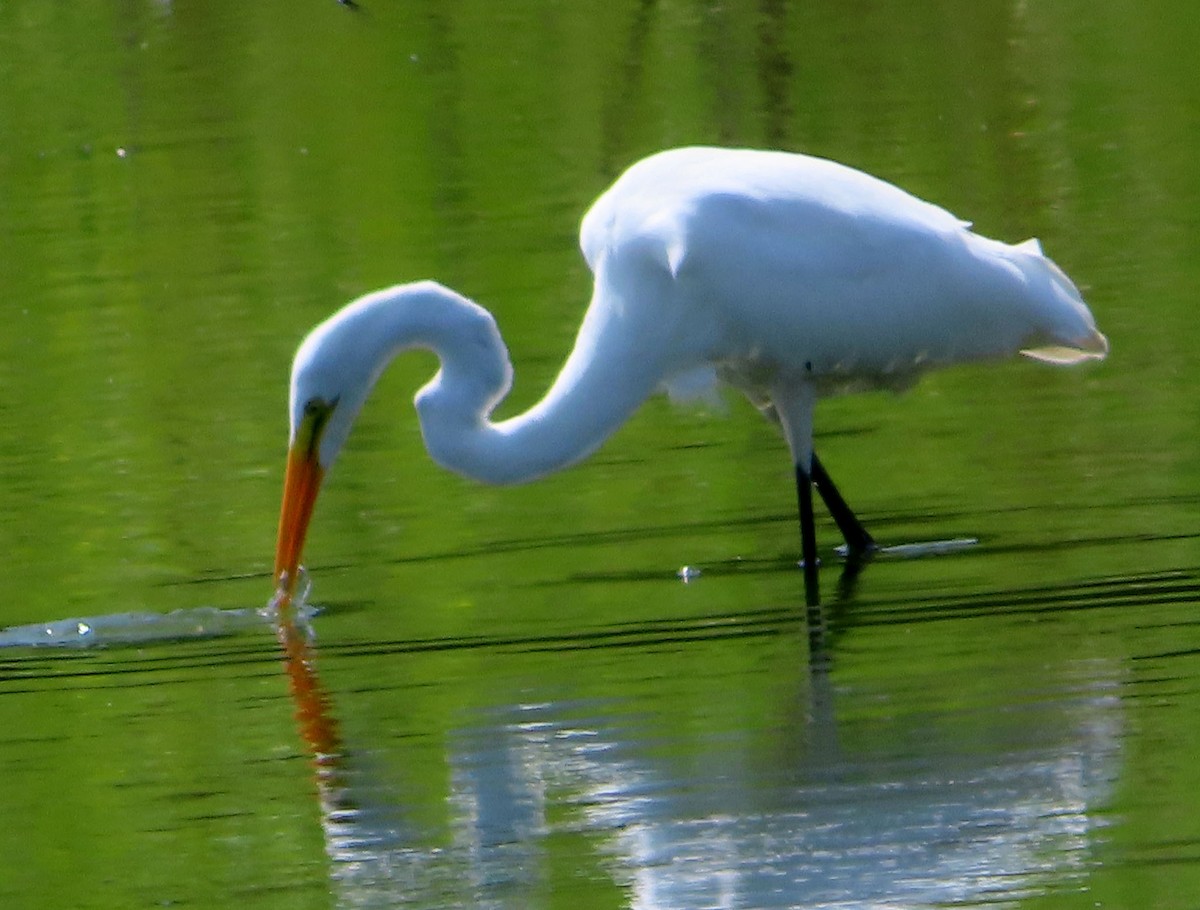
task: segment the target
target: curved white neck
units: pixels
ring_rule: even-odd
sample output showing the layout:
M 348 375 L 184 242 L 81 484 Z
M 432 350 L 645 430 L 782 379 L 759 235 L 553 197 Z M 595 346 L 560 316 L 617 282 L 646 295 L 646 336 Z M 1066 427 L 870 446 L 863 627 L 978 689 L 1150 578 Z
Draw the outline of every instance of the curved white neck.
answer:
M 424 282 L 374 294 L 355 305 L 363 308 L 352 329 L 356 339 L 340 339 L 346 348 L 357 347 L 357 356 L 368 369 L 362 398 L 392 358 L 409 348 L 427 348 L 439 356 L 440 371 L 414 397 L 425 443 L 432 459 L 450 470 L 492 484 L 513 484 L 533 480 L 584 459 L 598 448 L 655 389 L 660 376 L 653 356 L 649 356 L 629 328 L 609 325 L 617 309 L 604 305 L 590 307 L 570 356 L 546 395 L 524 414 L 496 423 L 490 415 L 511 387 L 512 370 L 506 347 L 489 312 L 439 284 Z M 339 343 L 331 330 L 328 345 L 335 349 Z
M 491 324 L 493 345 L 465 347 L 460 327 L 452 324 L 441 337 L 429 339 L 443 366 L 436 377 L 418 393 L 415 400 L 427 449 L 434 460 L 448 469 L 491 484 L 514 484 L 536 479 L 587 458 L 620 427 L 654 390 L 658 379 L 649 363 L 636 361 L 633 350 L 615 339 L 621 332 L 602 332 L 607 308 L 593 306 L 584 321 L 571 354 L 545 396 L 524 414 L 499 422 L 491 422 L 491 412 L 509 390 L 511 375 L 507 352 L 491 317 L 477 307 L 467 313 L 460 304 L 450 304 L 446 312 L 453 324 L 460 316 L 469 322 L 483 312 Z

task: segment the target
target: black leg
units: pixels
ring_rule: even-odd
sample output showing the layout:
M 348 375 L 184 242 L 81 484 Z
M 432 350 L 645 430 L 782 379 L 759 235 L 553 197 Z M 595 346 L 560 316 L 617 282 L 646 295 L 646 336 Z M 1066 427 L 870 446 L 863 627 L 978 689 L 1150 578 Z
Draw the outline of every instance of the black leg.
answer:
M 807 603 L 810 608 L 819 604 L 819 584 L 812 497 L 813 482 L 808 472 L 800 465 L 796 465 L 795 471 L 798 497 L 803 567 Z
M 872 537 L 852 511 L 821 464 L 815 453 L 812 454 L 811 478 L 843 536 L 850 556 L 860 556 L 876 549 L 877 545 Z

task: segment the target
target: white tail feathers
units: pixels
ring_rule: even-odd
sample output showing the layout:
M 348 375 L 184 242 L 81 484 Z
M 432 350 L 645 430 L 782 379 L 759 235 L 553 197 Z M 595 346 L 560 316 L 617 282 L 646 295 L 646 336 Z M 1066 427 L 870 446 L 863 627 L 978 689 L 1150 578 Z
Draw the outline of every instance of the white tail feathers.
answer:
M 1045 256 L 1037 239 L 1031 238 L 1011 248 L 1024 255 L 1016 258 L 1016 264 L 1024 274 L 1031 290 L 1042 303 L 1040 311 L 1043 324 L 1029 347 L 1021 350 L 1021 354 L 1035 360 L 1058 365 L 1070 365 L 1089 360 L 1102 360 L 1109 352 L 1108 340 L 1096 327 L 1093 317 L 1073 282 L 1053 261 Z
M 1090 334 L 1078 340 L 1073 340 L 1068 344 L 1051 345 L 1021 350 L 1021 354 L 1035 360 L 1058 365 L 1072 365 L 1088 360 L 1102 360 L 1107 356 L 1109 345 L 1106 337 L 1093 327 Z

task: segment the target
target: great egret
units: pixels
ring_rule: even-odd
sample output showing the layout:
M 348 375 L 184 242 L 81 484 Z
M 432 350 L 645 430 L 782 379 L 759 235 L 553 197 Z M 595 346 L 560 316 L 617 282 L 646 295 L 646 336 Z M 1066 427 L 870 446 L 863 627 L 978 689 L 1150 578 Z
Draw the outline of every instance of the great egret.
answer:
M 816 485 L 853 554 L 871 550 L 875 543 L 841 496 L 813 451 L 813 413 L 818 398 L 845 391 L 906 387 L 928 368 L 1019 353 L 1056 364 L 1103 358 L 1109 348 L 1076 288 L 1033 239 L 1013 246 L 972 233 L 968 223 L 877 178 L 825 159 L 774 151 L 684 148 L 661 152 L 633 165 L 594 203 L 581 222 L 580 247 L 594 275 L 594 291 L 573 348 L 545 397 L 522 415 L 494 423 L 489 416 L 510 389 L 513 367 L 491 313 L 431 280 L 401 285 L 360 297 L 315 328 L 301 344 L 291 369 L 289 449 L 274 570 L 284 596 L 290 596 L 316 495 L 377 377 L 393 357 L 409 348 L 429 348 L 440 358 L 440 371 L 414 397 L 424 439 L 431 458 L 448 469 L 488 483 L 515 484 L 539 478 L 588 457 L 656 390 L 696 389 L 722 381 L 742 391 L 783 429 L 795 468 L 806 591 L 816 603 L 817 564 L 811 490 Z

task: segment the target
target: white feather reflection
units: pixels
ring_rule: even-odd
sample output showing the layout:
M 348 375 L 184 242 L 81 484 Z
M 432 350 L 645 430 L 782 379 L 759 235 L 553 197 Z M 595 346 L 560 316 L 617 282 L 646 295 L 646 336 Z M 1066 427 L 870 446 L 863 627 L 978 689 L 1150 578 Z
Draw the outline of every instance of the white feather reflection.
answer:
M 1067 734 L 1058 745 L 1006 753 L 948 755 L 936 748 L 901 759 L 841 754 L 832 729 L 814 731 L 816 748 L 772 777 L 740 760 L 736 749 L 715 744 L 707 764 L 683 775 L 670 758 L 669 743 L 649 748 L 645 730 L 631 730 L 615 705 L 556 703 L 498 708 L 462 728 L 448 745 L 451 829 L 444 838 L 399 822 L 402 801 L 364 773 L 340 766 L 325 776 L 324 824 L 342 908 L 465 905 L 496 908 L 537 906 L 530 896 L 545 886 L 553 838 L 577 835 L 592 846 L 576 857 L 581 883 L 599 876 L 626 893 L 625 904 L 638 910 L 681 908 L 910 908 L 960 904 L 1004 904 L 1072 882 L 1086 870 L 1099 807 L 1107 798 L 1118 737 L 1118 701 L 1103 688 L 1060 705 Z M 831 724 L 832 714 L 818 710 L 813 724 Z M 390 801 L 396 811 L 365 808 Z
M 734 765 L 696 779 L 672 777 L 666 768 L 621 755 L 629 751 L 592 730 L 529 719 L 469 731 L 454 757 L 459 844 L 468 855 L 476 886 L 530 884 L 519 877 L 537 868 L 538 839 L 555 832 L 542 807 L 573 791 L 581 813 L 574 825 L 610 832 L 611 874 L 629 888 L 632 908 L 679 908 L 923 906 L 1018 899 L 1085 866 L 1094 805 L 1105 794 L 1116 730 L 1102 716 L 1116 705 L 1101 697 L 1086 705 L 1094 720 L 1072 750 L 1008 756 L 1003 762 L 924 755 L 909 762 L 798 768 L 769 788 L 754 784 Z M 532 712 L 541 716 L 555 709 L 549 706 Z

